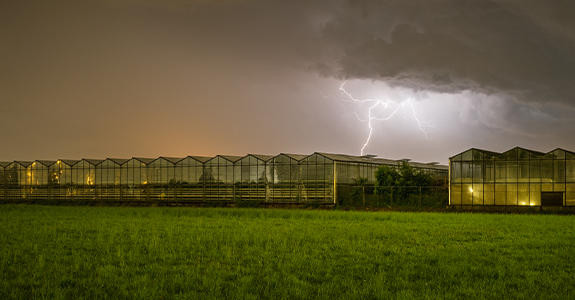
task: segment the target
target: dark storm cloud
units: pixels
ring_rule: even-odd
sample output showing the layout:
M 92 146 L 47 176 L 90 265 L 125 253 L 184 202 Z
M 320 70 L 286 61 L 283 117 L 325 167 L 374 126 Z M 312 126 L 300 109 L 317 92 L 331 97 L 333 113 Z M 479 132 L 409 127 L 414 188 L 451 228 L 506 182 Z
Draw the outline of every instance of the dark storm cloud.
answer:
M 4 147 L 0 148 L 0 160 L 48 158 L 209 155 L 230 154 L 326 151 L 357 154 L 366 137 L 366 125 L 321 94 L 337 96 L 343 79 L 367 79 L 347 81 L 356 97 L 379 97 L 399 102 L 411 98 L 421 119 L 438 123 L 435 139 L 426 141 L 418 127 L 402 117 L 376 126 L 369 151 L 389 158 L 409 156 L 419 160 L 442 160 L 467 147 L 530 146 L 544 140 L 555 146 L 573 148 L 574 143 L 563 138 L 575 129 L 573 97 L 575 23 L 573 2 L 506 0 L 495 1 L 405 0 L 105 0 L 8 0 L 0 2 L 0 135 Z
M 394 85 L 409 87 L 413 89 L 452 93 L 468 90 L 485 94 L 499 93 L 523 102 L 541 102 L 572 103 L 575 93 L 575 23 L 570 16 L 575 12 L 575 2 L 570 1 L 468 1 L 351 1 L 342 5 L 348 8 L 337 11 L 333 18 L 323 25 L 322 31 L 325 42 L 341 49 L 341 55 L 332 62 L 318 62 L 319 73 L 337 77 L 382 80 Z

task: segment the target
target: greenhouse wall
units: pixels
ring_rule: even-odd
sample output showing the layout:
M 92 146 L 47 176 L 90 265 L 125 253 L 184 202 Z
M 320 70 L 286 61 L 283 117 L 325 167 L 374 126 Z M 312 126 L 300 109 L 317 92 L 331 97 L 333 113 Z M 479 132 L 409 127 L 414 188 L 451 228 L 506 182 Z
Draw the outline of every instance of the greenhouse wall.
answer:
M 111 201 L 120 202 L 143 201 L 192 201 L 196 202 L 217 201 L 227 202 L 254 201 L 277 203 L 335 203 L 338 186 L 356 184 L 360 178 L 367 178 L 370 184 L 374 184 L 374 173 L 378 166 L 385 164 L 396 168 L 401 161 L 380 159 L 369 156 L 362 157 L 338 154 L 315 153 L 310 155 L 282 154 L 275 156 L 250 154 L 242 157 L 220 155 L 213 157 L 190 156 L 183 158 L 160 157 L 155 159 L 145 158 L 118 159 L 110 158 L 102 160 L 86 159 L 76 160 L 0 162 L 0 199 L 12 201 L 18 200 L 67 201 Z M 414 167 L 426 170 L 439 177 L 447 177 L 449 167 L 432 164 L 411 163 Z
M 557 149 L 546 153 L 516 147 L 504 153 L 499 153 L 476 149 L 471 149 L 450 158 L 450 205 L 468 205 L 527 206 L 575 206 L 575 153 L 561 149 Z

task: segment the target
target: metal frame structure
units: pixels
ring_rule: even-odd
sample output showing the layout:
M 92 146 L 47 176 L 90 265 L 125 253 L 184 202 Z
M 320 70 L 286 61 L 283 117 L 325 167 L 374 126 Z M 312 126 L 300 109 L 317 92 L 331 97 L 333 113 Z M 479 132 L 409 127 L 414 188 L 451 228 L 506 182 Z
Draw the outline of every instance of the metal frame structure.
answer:
M 374 183 L 374 173 L 378 166 L 387 165 L 396 168 L 401 161 L 381 159 L 373 156 L 356 156 L 315 152 L 310 155 L 287 154 L 283 153 L 275 156 L 251 154 L 242 157 L 220 155 L 213 157 L 190 156 L 183 158 L 161 157 L 155 159 L 147 158 L 116 159 L 112 158 L 101 160 L 90 159 L 47 161 L 39 160 L 31 162 L 16 161 L 12 162 L 0 162 L 0 200 L 9 201 L 27 200 L 106 201 L 256 201 L 276 203 L 335 203 L 338 186 L 353 185 L 358 178 L 367 178 L 370 184 Z M 447 178 L 448 167 L 432 163 L 427 164 L 410 162 L 413 167 L 427 171 L 439 178 Z
M 473 148 L 449 158 L 450 172 L 450 205 L 473 206 L 575 206 L 575 153 L 558 148 L 546 153 L 516 147 L 503 153 L 482 150 Z

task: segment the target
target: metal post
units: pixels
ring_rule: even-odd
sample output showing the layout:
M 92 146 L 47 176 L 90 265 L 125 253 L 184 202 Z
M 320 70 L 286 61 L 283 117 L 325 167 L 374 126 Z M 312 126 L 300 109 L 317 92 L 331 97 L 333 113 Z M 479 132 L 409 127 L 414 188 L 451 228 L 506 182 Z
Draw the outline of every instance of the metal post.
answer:
M 422 197 L 422 189 L 420 185 L 419 190 L 419 197 L 420 195 L 419 200 L 419 207 L 421 207 Z
M 333 161 L 333 197 L 333 201 L 334 205 L 336 205 L 337 197 L 337 176 L 336 169 L 337 171 L 336 165 L 336 161 Z

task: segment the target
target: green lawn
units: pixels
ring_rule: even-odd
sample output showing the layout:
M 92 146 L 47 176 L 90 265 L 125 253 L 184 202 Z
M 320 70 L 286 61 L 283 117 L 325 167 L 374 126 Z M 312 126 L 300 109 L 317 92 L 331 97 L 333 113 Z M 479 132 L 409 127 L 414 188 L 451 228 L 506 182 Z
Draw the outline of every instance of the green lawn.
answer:
M 435 299 L 575 299 L 575 216 L 537 215 L 318 211 L 259 209 L 207 208 L 66 207 L 21 205 L 0 205 L 0 298 L 93 299 Z

